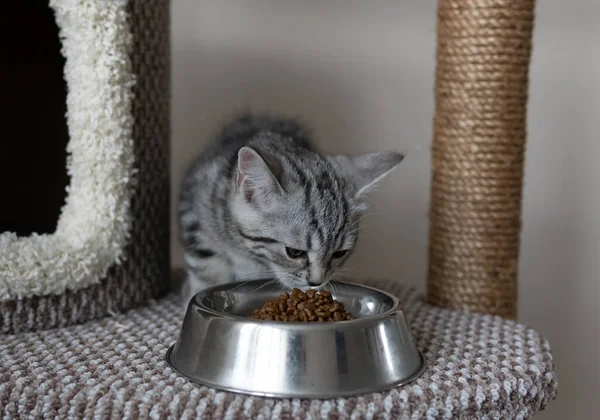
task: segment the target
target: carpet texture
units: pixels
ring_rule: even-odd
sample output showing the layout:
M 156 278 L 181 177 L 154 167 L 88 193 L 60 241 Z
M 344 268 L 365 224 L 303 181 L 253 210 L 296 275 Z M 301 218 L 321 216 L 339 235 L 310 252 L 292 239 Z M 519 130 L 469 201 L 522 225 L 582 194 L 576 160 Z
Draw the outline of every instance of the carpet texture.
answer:
M 497 317 L 460 312 L 428 306 L 414 290 L 387 281 L 370 281 L 366 284 L 393 292 L 404 303 L 417 344 L 428 361 L 426 373 L 412 384 L 388 391 L 355 398 L 324 400 L 270 399 L 233 394 L 195 385 L 175 374 L 164 362 L 165 350 L 176 341 L 182 319 L 180 308 L 173 295 L 146 307 L 87 324 L 46 331 L 5 336 L 0 341 L 0 417 L 5 418 L 96 418 L 157 419 L 180 418 L 230 419 L 247 418 L 267 419 L 458 418 L 527 418 L 544 408 L 556 395 L 557 383 L 548 342 L 532 329 Z

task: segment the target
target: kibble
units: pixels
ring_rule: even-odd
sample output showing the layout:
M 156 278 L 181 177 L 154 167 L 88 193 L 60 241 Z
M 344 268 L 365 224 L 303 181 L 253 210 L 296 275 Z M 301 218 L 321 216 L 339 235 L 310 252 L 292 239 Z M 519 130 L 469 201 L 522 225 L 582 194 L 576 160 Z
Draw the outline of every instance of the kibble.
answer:
M 248 317 L 257 320 L 270 320 L 288 322 L 328 322 L 349 320 L 353 319 L 351 313 L 345 310 L 343 303 L 335 300 L 330 292 L 326 291 L 309 290 L 303 293 L 300 289 L 294 288 L 291 293 L 285 292 L 276 298 L 274 297 L 265 303 L 262 308 L 256 310 Z

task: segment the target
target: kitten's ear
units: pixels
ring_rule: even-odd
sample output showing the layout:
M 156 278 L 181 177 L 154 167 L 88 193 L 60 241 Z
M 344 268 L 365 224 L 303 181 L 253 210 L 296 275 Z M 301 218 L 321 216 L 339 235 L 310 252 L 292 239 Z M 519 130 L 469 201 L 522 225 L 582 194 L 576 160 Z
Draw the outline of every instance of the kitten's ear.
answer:
M 397 152 L 379 152 L 375 153 L 368 153 L 357 155 L 343 155 L 330 157 L 349 181 L 355 185 L 357 198 L 361 196 L 369 190 L 398 166 L 404 158 L 404 155 Z
M 248 202 L 252 202 L 259 205 L 270 205 L 284 192 L 277 179 L 265 161 L 255 150 L 249 147 L 242 147 L 238 153 L 238 168 L 237 181 L 238 190 Z

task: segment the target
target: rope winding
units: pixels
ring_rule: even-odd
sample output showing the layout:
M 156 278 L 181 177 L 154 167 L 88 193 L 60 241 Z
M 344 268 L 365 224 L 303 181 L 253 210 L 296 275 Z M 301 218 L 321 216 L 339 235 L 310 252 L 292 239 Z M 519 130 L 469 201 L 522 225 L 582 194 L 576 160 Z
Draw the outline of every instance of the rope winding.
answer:
M 464 309 L 515 318 L 517 310 L 517 274 L 520 243 L 522 187 L 526 132 L 526 110 L 528 98 L 528 82 L 535 0 L 438 0 L 437 32 L 436 105 L 432 154 L 432 178 L 427 298 L 429 302 L 438 306 Z

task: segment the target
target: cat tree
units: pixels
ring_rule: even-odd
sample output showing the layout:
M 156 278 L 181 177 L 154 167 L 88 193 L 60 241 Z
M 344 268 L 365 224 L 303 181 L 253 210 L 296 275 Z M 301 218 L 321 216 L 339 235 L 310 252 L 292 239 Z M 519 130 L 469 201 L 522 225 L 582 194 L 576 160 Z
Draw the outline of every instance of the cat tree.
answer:
M 516 271 L 518 252 L 528 72 L 535 0 L 438 0 L 438 41 L 430 251 L 427 303 L 413 290 L 391 281 L 372 280 L 365 282 L 396 294 L 404 304 L 418 345 L 429 363 L 425 374 L 412 384 L 386 392 L 346 399 L 298 401 L 247 397 L 196 386 L 167 369 L 163 356 L 178 334 L 181 312 L 174 296 L 160 297 L 168 286 L 168 71 L 169 0 L 67 0 L 52 0 L 67 62 L 64 70 L 69 92 L 67 101 L 71 182 L 68 197 L 53 235 L 21 237 L 6 232 L 0 236 L 0 307 L 2 335 L 0 342 L 0 413 L 3 418 L 40 417 L 79 418 L 305 418 L 424 417 L 457 418 L 526 418 L 544 408 L 556 394 L 556 379 L 548 342 L 533 330 L 507 319 L 516 317 Z
M 0 333 L 12 333 L 60 327 L 95 319 L 142 304 L 166 291 L 170 269 L 168 219 L 169 206 L 168 41 L 168 0 L 125 1 L 97 0 L 87 1 L 85 7 L 76 0 L 51 0 L 66 62 L 64 72 L 67 88 L 67 119 L 70 138 L 67 149 L 70 155 L 67 168 L 70 179 L 67 198 L 53 233 L 20 237 L 10 232 L 0 233 Z M 44 203 L 37 205 L 36 211 L 44 211 Z M 57 175 L 45 172 L 44 178 Z

